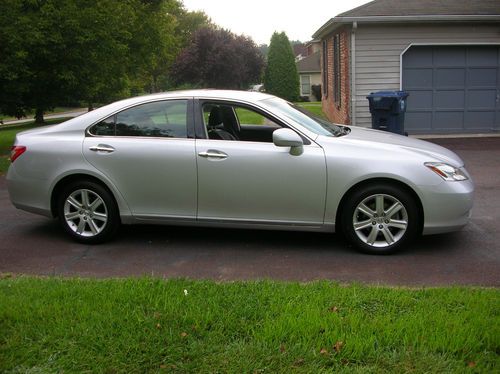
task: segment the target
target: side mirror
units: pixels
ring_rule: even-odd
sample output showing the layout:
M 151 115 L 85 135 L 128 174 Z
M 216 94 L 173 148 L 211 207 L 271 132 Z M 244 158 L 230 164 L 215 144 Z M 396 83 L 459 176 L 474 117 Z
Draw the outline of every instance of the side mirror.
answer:
M 278 129 L 274 131 L 272 135 L 273 137 L 273 142 L 276 146 L 281 147 L 291 147 L 290 154 L 298 156 L 303 153 L 303 141 L 301 137 L 297 133 L 290 129 L 282 128 L 283 129 Z

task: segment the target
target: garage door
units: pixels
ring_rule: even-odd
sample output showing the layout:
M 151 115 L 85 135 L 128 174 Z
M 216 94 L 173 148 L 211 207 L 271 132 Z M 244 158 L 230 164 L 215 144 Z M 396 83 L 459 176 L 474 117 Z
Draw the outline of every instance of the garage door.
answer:
M 403 56 L 403 89 L 410 93 L 405 123 L 406 131 L 411 134 L 440 133 L 464 133 L 495 132 L 500 130 L 500 46 L 413 46 Z

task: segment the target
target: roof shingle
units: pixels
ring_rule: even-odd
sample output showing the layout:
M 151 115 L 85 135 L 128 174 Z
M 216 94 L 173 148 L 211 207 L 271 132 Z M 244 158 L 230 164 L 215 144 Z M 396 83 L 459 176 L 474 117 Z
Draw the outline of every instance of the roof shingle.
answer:
M 304 58 L 297 62 L 297 69 L 299 73 L 312 73 L 316 72 L 319 73 L 320 71 L 320 53 L 316 52 Z
M 500 0 L 410 0 L 406 1 L 398 0 L 374 0 L 374 1 L 340 14 L 336 17 L 359 17 L 382 16 L 410 16 L 433 15 L 500 15 Z

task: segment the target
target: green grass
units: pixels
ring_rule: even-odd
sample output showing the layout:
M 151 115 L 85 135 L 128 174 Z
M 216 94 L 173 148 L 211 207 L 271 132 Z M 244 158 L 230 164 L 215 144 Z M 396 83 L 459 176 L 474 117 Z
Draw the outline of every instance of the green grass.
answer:
M 245 124 L 254 124 L 256 125 L 263 124 L 266 122 L 264 117 L 261 115 L 252 111 L 242 108 L 237 108 L 236 111 L 240 123 Z M 322 110 L 322 106 L 321 102 L 297 102 L 295 104 L 307 110 L 313 114 L 326 119 L 326 117 Z
M 0 280 L 0 372 L 94 372 L 101 373 L 132 372 L 254 373 L 389 372 L 397 373 L 474 372 L 491 373 L 499 369 L 500 331 L 500 295 L 497 289 L 452 288 L 434 289 L 402 289 L 371 287 L 359 285 L 344 286 L 328 282 L 318 282 L 306 284 L 273 282 L 269 281 L 222 283 L 207 281 L 145 279 L 93 280 L 19 277 Z
M 31 122 L 25 123 L 18 125 L 0 125 L 0 175 L 4 174 L 7 170 L 10 164 L 10 162 L 8 158 L 10 153 L 10 149 L 14 142 L 15 137 L 17 133 L 23 131 L 38 127 L 41 125 L 35 125 L 33 121 Z M 60 123 L 71 118 L 63 118 L 59 119 L 46 120 L 47 125 Z
M 302 107 L 312 113 L 320 117 L 322 117 L 326 119 L 326 117 L 322 110 L 322 106 L 321 102 L 300 102 L 296 104 Z
M 235 111 L 238 118 L 240 124 L 255 125 L 263 125 L 266 121 L 264 120 L 266 120 L 264 116 L 256 112 L 240 107 L 236 107 Z

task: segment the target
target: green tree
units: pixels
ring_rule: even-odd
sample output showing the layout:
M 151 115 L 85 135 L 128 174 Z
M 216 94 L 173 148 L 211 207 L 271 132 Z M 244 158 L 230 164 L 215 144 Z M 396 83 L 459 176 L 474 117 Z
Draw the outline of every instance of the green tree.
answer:
M 130 76 L 133 84 L 134 93 L 147 92 L 155 92 L 169 88 L 169 71 L 178 54 L 189 42 L 196 29 L 212 24 L 204 12 L 191 12 L 186 10 L 181 2 L 177 0 L 164 0 L 147 4 L 139 9 L 140 16 L 134 27 L 135 36 L 131 50 L 132 63 Z M 147 18 L 150 22 L 143 22 Z
M 21 1 L 17 0 L 5 0 L 0 2 L 0 108 L 0 112 L 5 114 L 12 115 L 19 117 L 23 116 L 28 108 L 23 101 L 24 93 L 28 90 L 26 79 L 21 79 L 29 74 L 28 59 L 28 53 L 25 47 L 25 35 L 28 34 L 31 27 L 29 20 L 23 13 Z
M 284 32 L 280 33 L 275 32 L 272 36 L 268 51 L 267 62 L 264 78 L 264 85 L 267 92 L 290 101 L 297 101 L 299 97 L 299 78 L 291 45 L 287 36 Z
M 0 61 L 1 76 L 0 81 L 0 110 L 6 114 L 22 115 L 27 108 L 35 109 L 35 121 L 39 123 L 43 122 L 43 113 L 58 104 L 81 100 L 89 102 L 108 97 L 123 89 L 125 79 L 128 45 L 132 34 L 128 23 L 133 17 L 134 13 L 130 3 L 116 0 L 88 0 L 79 2 L 50 0 L 38 1 L 8 0 L 0 5 L 0 25 L 1 55 L 10 57 Z
M 188 85 L 205 87 L 231 89 L 247 89 L 250 84 L 259 81 L 264 64 L 264 59 L 255 43 L 250 38 L 234 34 L 227 30 L 215 27 L 206 27 L 198 30 L 194 33 L 191 43 L 180 53 L 172 68 L 172 81 L 178 85 Z
M 125 96 L 160 90 L 160 80 L 165 81 L 170 66 L 195 29 L 210 22 L 204 13 L 186 11 L 180 0 L 93 0 L 71 1 L 49 0 L 1 0 L 0 8 L 0 113 L 21 116 L 29 109 L 36 109 L 36 122 L 43 122 L 43 113 L 57 105 L 72 102 L 86 102 L 91 109 L 94 103 L 105 103 Z
M 138 18 L 137 9 L 141 4 L 114 0 L 88 0 L 80 2 L 65 2 L 63 13 L 68 17 L 69 24 L 64 25 L 67 41 L 73 41 L 67 51 L 71 58 L 68 63 L 75 77 L 70 88 L 71 92 L 70 96 L 76 100 L 85 102 L 91 110 L 94 103 L 103 103 L 129 95 L 130 82 L 129 78 L 131 45 L 136 35 L 133 31 Z

